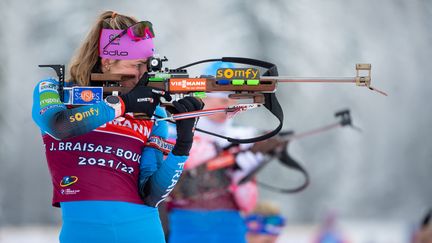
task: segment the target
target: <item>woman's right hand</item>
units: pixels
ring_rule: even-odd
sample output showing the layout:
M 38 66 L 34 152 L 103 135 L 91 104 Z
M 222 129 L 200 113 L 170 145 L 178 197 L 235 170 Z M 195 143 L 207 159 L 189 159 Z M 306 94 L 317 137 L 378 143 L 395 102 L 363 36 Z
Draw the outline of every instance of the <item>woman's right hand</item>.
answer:
M 172 151 L 173 155 L 180 155 L 180 156 L 184 155 L 188 156 L 190 150 L 192 146 L 193 138 L 195 127 L 196 122 L 198 118 L 188 118 L 190 119 L 178 120 L 177 119 L 176 124 L 177 136 L 176 143 Z M 196 111 L 204 109 L 204 103 L 200 99 L 193 97 L 189 96 L 179 100 L 172 103 L 175 109 L 172 113 L 176 114 L 180 113 Z
M 125 105 L 125 112 L 141 113 L 145 113 L 147 116 L 151 117 L 153 114 L 156 108 L 160 103 L 161 91 L 155 89 L 151 87 L 145 86 L 138 83 L 131 91 L 126 94 L 120 96 L 123 101 Z

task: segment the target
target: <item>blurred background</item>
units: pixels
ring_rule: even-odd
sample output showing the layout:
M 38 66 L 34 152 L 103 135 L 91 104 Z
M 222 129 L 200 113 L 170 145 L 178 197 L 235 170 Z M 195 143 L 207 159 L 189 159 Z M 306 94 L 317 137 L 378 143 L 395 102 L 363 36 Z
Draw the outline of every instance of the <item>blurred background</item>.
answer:
M 284 129 L 299 132 L 334 122 L 334 112 L 344 108 L 350 108 L 355 124 L 363 129 L 361 133 L 349 128 L 342 128 L 292 142 L 289 153 L 307 168 L 311 176 L 311 185 L 302 193 L 287 195 L 261 190 L 260 198 L 279 204 L 287 221 L 287 226 L 279 242 L 311 242 L 328 215 L 336 218 L 338 228 L 349 242 L 409 242 L 412 231 L 432 204 L 431 174 L 432 170 L 432 83 L 430 79 L 432 50 L 432 0 L 366 0 L 362 1 L 344 0 L 322 1 L 265 0 L 171 1 L 132 1 L 0 0 L 0 85 L 0 135 L 0 242 L 57 242 L 61 210 L 51 207 L 51 185 L 39 130 L 31 118 L 32 92 L 38 80 L 55 74 L 48 69 L 38 69 L 37 64 L 67 64 L 99 13 L 106 9 L 133 15 L 139 19 L 152 21 L 155 29 L 156 52 L 169 58 L 168 67 L 176 67 L 201 59 L 235 56 L 263 59 L 278 65 L 280 75 L 309 77 L 326 76 L 355 76 L 355 63 L 372 63 L 372 85 L 389 93 L 388 97 L 351 84 L 279 84 L 277 94 L 285 113 Z M 284 168 L 275 161 L 258 176 L 259 180 L 286 187 L 297 185 L 301 179 L 299 175 Z M 278 123 L 265 111 L 251 111 L 236 118 L 236 123 L 269 130 Z M 192 70 L 197 76 L 206 66 Z

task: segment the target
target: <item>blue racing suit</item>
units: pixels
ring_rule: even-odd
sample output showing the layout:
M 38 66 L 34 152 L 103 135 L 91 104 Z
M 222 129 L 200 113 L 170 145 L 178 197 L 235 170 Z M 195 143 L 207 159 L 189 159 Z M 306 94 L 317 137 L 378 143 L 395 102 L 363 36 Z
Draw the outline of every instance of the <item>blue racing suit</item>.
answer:
M 155 125 L 152 121 L 134 119 L 133 115 L 127 114 L 122 117 L 115 117 L 115 110 L 104 102 L 69 109 L 60 101 L 57 80 L 47 79 L 39 82 L 35 88 L 32 115 L 34 121 L 40 127 L 45 147 L 45 151 L 53 185 L 53 206 L 61 206 L 63 223 L 60 239 L 61 242 L 165 242 L 157 208 L 158 204 L 166 198 L 180 177 L 187 156 L 177 156 L 169 152 L 164 160 L 163 147 L 167 147 L 164 140 L 167 136 L 167 122 L 159 122 Z M 165 111 L 159 106 L 154 113 L 166 117 Z M 152 144 L 148 141 L 159 141 Z

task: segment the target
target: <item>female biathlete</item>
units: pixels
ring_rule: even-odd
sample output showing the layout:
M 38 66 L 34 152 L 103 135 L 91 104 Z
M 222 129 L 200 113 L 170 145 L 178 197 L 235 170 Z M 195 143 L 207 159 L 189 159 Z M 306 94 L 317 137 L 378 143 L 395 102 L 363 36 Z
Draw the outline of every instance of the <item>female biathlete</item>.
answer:
M 54 79 L 46 79 L 39 82 L 34 90 L 33 119 L 41 130 L 53 186 L 53 205 L 62 209 L 62 229 L 59 237 L 61 242 L 165 242 L 157 207 L 174 187 L 180 175 L 192 144 L 195 119 L 188 119 L 177 122 L 177 136 L 176 143 L 171 151 L 166 150 L 167 123 L 135 119 L 133 113 L 144 113 L 150 115 L 166 116 L 165 111 L 159 105 L 160 92 L 140 84 L 139 81 L 147 72 L 146 60 L 153 55 L 154 48 L 153 43 L 154 33 L 150 22 L 146 21 L 139 22 L 135 18 L 110 11 L 101 14 L 72 60 L 70 66 L 70 78 L 66 84 L 70 86 L 91 86 L 90 73 L 121 74 L 131 75 L 130 79 L 121 82 L 121 86 L 131 91 L 117 96 L 109 96 L 100 103 L 77 107 L 68 107 L 61 102 L 58 90 L 58 81 Z M 203 108 L 201 100 L 190 97 L 173 102 L 176 113 L 199 110 Z

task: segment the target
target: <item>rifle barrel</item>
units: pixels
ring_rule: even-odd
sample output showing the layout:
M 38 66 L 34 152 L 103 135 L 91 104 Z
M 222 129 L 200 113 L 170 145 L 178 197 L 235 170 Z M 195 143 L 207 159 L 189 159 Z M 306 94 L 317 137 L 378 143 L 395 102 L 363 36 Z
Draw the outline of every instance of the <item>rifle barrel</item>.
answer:
M 353 77 L 297 77 L 277 76 L 263 76 L 259 78 L 264 81 L 269 80 L 276 80 L 279 82 L 296 82 L 315 83 L 355 83 L 357 78 Z

